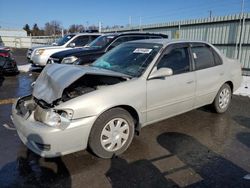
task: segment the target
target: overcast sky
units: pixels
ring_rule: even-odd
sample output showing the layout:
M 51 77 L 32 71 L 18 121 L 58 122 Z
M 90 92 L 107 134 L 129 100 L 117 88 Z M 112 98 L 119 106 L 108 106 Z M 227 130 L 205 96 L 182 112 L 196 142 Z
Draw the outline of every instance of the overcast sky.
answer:
M 117 0 L 94 0 L 90 1 L 78 0 L 72 0 L 68 1 L 62 0 L 47 1 L 25 0 L 10 0 L 6 1 L 0 0 L 0 26 L 3 28 L 22 28 L 27 23 L 32 27 L 34 23 L 37 23 L 39 27 L 43 27 L 45 23 L 55 19 L 60 22 L 64 28 L 68 28 L 68 26 L 72 24 L 97 25 L 100 20 L 104 26 L 125 25 L 129 23 L 129 18 L 131 15 L 131 21 L 133 25 L 139 25 L 141 19 L 142 24 L 156 23 L 204 17 L 209 17 L 209 11 L 211 10 L 213 16 L 218 16 L 239 13 L 241 10 L 241 4 L 242 0 L 174 0 L 125 0 L 121 1 Z M 245 12 L 250 12 L 250 0 L 245 0 Z

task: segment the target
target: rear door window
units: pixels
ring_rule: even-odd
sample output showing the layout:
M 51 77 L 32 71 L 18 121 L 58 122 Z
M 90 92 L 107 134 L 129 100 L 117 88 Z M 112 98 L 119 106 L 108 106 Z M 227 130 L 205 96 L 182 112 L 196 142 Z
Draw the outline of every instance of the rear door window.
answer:
M 196 70 L 199 70 L 215 66 L 214 57 L 212 50 L 207 46 L 196 46 L 191 48 L 194 61 Z
M 98 35 L 91 35 L 89 41 L 89 43 L 94 40 L 98 37 L 100 36 Z
M 89 43 L 90 39 L 90 37 L 88 36 L 80 36 L 78 37 L 72 42 L 76 44 L 74 45 L 78 47 L 83 46 Z
M 131 36 L 122 36 L 118 38 L 110 45 L 109 49 L 111 49 L 115 47 L 124 42 L 132 41 L 135 40 L 139 40 L 146 39 L 146 36 L 138 36 L 135 35 Z
M 214 49 L 213 52 L 214 57 L 215 65 L 222 65 L 222 60 L 220 56 L 219 56 L 217 52 L 216 53 Z

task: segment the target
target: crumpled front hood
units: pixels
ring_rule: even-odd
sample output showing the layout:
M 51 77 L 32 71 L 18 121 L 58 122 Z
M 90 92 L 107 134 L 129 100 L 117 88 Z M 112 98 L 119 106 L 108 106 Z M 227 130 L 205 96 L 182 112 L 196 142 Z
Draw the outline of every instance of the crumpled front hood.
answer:
M 40 99 L 44 101 L 49 104 L 50 104 L 56 100 L 61 98 L 64 90 L 66 88 L 84 75 L 86 74 L 99 75 L 103 75 L 117 77 L 127 77 L 127 75 L 122 74 L 107 70 L 86 66 L 81 66 L 62 64 L 48 64 L 44 69 L 38 77 L 34 86 L 33 95 L 36 98 L 40 100 Z

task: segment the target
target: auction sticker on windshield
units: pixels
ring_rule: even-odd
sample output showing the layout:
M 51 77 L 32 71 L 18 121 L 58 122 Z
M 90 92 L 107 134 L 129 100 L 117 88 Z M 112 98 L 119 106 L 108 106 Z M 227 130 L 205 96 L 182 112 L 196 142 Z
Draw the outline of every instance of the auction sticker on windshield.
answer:
M 132 52 L 135 53 L 139 53 L 148 54 L 153 50 L 151 49 L 141 48 L 137 48 Z

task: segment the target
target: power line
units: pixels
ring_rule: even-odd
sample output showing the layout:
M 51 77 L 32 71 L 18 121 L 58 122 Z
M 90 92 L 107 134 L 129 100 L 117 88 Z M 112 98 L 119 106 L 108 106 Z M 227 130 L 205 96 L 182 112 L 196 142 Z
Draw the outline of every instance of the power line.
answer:
M 233 4 L 235 4 L 239 5 L 239 1 L 238 3 L 230 3 L 229 5 L 229 2 L 219 2 L 222 4 L 218 4 L 214 5 L 214 4 L 208 6 L 203 4 L 205 6 L 197 6 L 190 8 L 181 8 L 174 10 L 170 11 L 169 10 L 167 14 L 166 14 L 151 16 L 142 17 L 143 20 L 147 20 L 155 18 L 160 18 L 164 16 L 168 16 L 172 15 L 177 14 L 188 12 L 188 13 L 193 15 L 197 15 L 197 11 L 202 12 L 209 10 L 215 9 L 215 8 L 219 9 L 217 8 L 221 8 L 225 9 L 224 8 Z
M 160 14 L 151 16 L 142 16 L 144 15 L 137 16 L 133 16 L 133 18 L 139 18 L 133 20 L 138 20 L 137 25 L 141 25 L 139 24 L 142 23 L 142 19 L 144 24 L 149 24 L 149 23 L 157 20 L 157 22 L 169 21 L 170 19 L 165 20 L 167 19 L 165 18 L 171 18 L 171 21 L 178 20 L 185 18 L 188 16 L 190 17 L 187 19 L 192 19 L 192 17 L 197 18 L 197 13 L 202 13 L 199 15 L 204 15 L 201 17 L 206 17 L 207 15 L 207 11 L 211 10 L 213 14 L 214 15 L 218 14 L 219 10 L 223 9 L 224 11 L 226 6 L 227 7 L 234 5 L 239 5 L 239 0 L 235 0 L 219 1 L 215 0 L 213 4 L 204 4 L 204 3 L 200 1 L 198 5 L 198 2 L 195 7 L 188 8 L 184 7 L 165 11 L 164 14 Z M 132 25 L 131 21 L 127 22 L 125 21 L 128 20 L 124 18 L 119 20 L 119 24 L 117 25 L 122 25 L 127 24 Z M 227 13 L 223 13 L 226 14 L 231 14 L 240 13 L 239 8 L 238 11 L 231 11 Z M 132 15 L 131 18 L 132 20 Z

